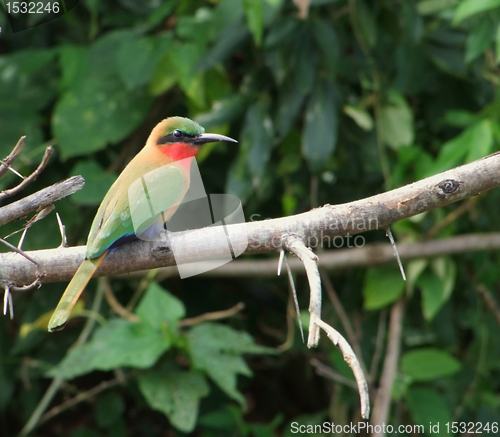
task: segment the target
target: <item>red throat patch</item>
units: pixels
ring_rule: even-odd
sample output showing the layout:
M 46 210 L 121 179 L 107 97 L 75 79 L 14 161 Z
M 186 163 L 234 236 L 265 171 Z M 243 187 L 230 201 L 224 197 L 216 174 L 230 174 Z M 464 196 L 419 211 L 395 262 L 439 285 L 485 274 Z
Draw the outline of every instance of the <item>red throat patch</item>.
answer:
M 174 143 L 167 145 L 163 146 L 159 146 L 162 153 L 166 156 L 170 158 L 174 161 L 177 161 L 196 156 L 199 150 L 199 146 L 196 146 L 185 143 Z

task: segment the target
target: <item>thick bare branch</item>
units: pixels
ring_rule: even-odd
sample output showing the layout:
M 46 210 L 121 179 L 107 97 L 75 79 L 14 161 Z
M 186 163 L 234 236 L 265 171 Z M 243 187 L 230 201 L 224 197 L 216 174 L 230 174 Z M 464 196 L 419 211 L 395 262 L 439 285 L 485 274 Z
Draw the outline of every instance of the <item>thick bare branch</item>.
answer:
M 392 223 L 478 194 L 500 185 L 500 152 L 482 159 L 383 194 L 341 205 L 328 205 L 294 216 L 235 225 L 227 225 L 226 229 L 233 240 L 244 241 L 248 238 L 247 254 L 278 252 L 282 250 L 282 240 L 285 235 L 295 234 L 301 238 L 306 246 L 315 246 L 323 240 L 335 241 L 335 237 L 350 237 L 359 233 L 382 228 Z M 168 237 L 164 234 L 162 240 L 154 242 L 137 241 L 122 247 L 106 257 L 97 272 L 98 276 L 124 273 L 166 266 L 175 265 L 175 258 L 169 247 Z M 72 276 L 83 259 L 85 247 L 76 247 L 29 252 L 30 256 L 45 266 L 47 274 L 43 281 L 50 282 L 67 280 Z M 220 232 L 214 227 L 181 233 L 183 250 L 194 260 L 210 260 L 220 256 L 217 242 Z M 14 254 L 0 254 L 3 275 L 18 283 L 29 283 L 35 279 L 34 268 Z M 405 257 L 404 248 L 399 244 L 400 256 Z M 372 263 L 376 262 L 372 251 Z M 379 259 L 380 253 L 376 252 Z
M 63 181 L 59 182 L 24 198 L 0 208 L 0 226 L 12 221 L 19 219 L 34 211 L 43 209 L 50 205 L 56 201 L 66 197 L 83 188 L 85 181 L 82 176 L 75 176 Z

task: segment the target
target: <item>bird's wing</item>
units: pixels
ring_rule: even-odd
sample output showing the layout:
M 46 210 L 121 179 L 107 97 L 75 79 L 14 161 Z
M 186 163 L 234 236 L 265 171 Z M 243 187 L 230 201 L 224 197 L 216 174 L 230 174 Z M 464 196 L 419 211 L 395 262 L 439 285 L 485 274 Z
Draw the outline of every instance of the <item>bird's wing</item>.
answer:
M 189 174 L 182 168 L 173 163 L 138 175 L 128 174 L 124 171 L 110 189 L 100 206 L 93 223 L 88 237 L 86 258 L 96 258 L 106 251 L 132 240 L 138 234 L 159 223 L 163 216 L 167 220 L 171 217 L 182 200 L 189 185 Z M 130 181 L 128 184 L 123 181 Z

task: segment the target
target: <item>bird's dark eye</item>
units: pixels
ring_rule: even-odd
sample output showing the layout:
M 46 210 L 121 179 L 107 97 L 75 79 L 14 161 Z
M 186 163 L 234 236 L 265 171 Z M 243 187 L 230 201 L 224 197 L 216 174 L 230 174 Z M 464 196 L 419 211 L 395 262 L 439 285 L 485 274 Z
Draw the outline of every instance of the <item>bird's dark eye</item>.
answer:
M 182 133 L 181 130 L 177 129 L 176 128 L 173 132 L 173 136 L 177 138 L 178 138 L 182 137 Z

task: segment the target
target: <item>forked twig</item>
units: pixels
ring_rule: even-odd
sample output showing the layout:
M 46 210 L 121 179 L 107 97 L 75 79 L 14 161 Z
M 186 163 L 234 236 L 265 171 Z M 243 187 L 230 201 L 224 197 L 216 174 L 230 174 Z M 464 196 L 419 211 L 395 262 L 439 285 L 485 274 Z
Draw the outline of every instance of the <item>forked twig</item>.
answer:
M 178 326 L 181 327 L 193 326 L 201 323 L 207 321 L 218 320 L 227 318 L 231 317 L 239 312 L 244 309 L 245 305 L 241 302 L 228 309 L 219 311 L 205 313 L 191 318 L 187 318 L 180 320 Z
M 310 316 L 309 336 L 307 346 L 310 347 L 317 346 L 319 339 L 319 330 L 323 329 L 326 333 L 328 337 L 342 352 L 344 359 L 351 368 L 355 377 L 360 398 L 361 410 L 361 415 L 364 419 L 368 419 L 370 412 L 368 385 L 361 365 L 352 348 L 347 341 L 341 334 L 328 324 L 321 320 L 321 279 L 317 263 L 318 259 L 316 255 L 311 251 L 297 235 L 290 234 L 283 239 L 283 248 L 298 256 L 303 263 L 305 267 L 310 287 L 310 304 L 309 308 Z
M 0 200 L 15 195 L 23 189 L 30 183 L 36 179 L 43 170 L 47 164 L 50 156 L 54 150 L 52 146 L 46 147 L 46 149 L 43 157 L 39 165 L 35 171 L 30 175 L 23 180 L 20 184 L 11 189 L 0 192 Z
M 302 240 L 297 236 L 292 234 L 287 236 L 283 240 L 283 247 L 290 252 L 298 256 L 304 265 L 310 286 L 310 306 L 309 304 L 310 320 L 309 333 L 307 345 L 309 348 L 316 347 L 319 341 L 319 327 L 315 321 L 321 319 L 321 281 L 317 264 L 318 258 L 311 250 L 306 247 Z
M 27 136 L 22 136 L 12 151 L 4 160 L 0 160 L 0 179 L 9 169 L 13 170 L 10 165 L 15 161 L 22 151 L 26 137 Z

